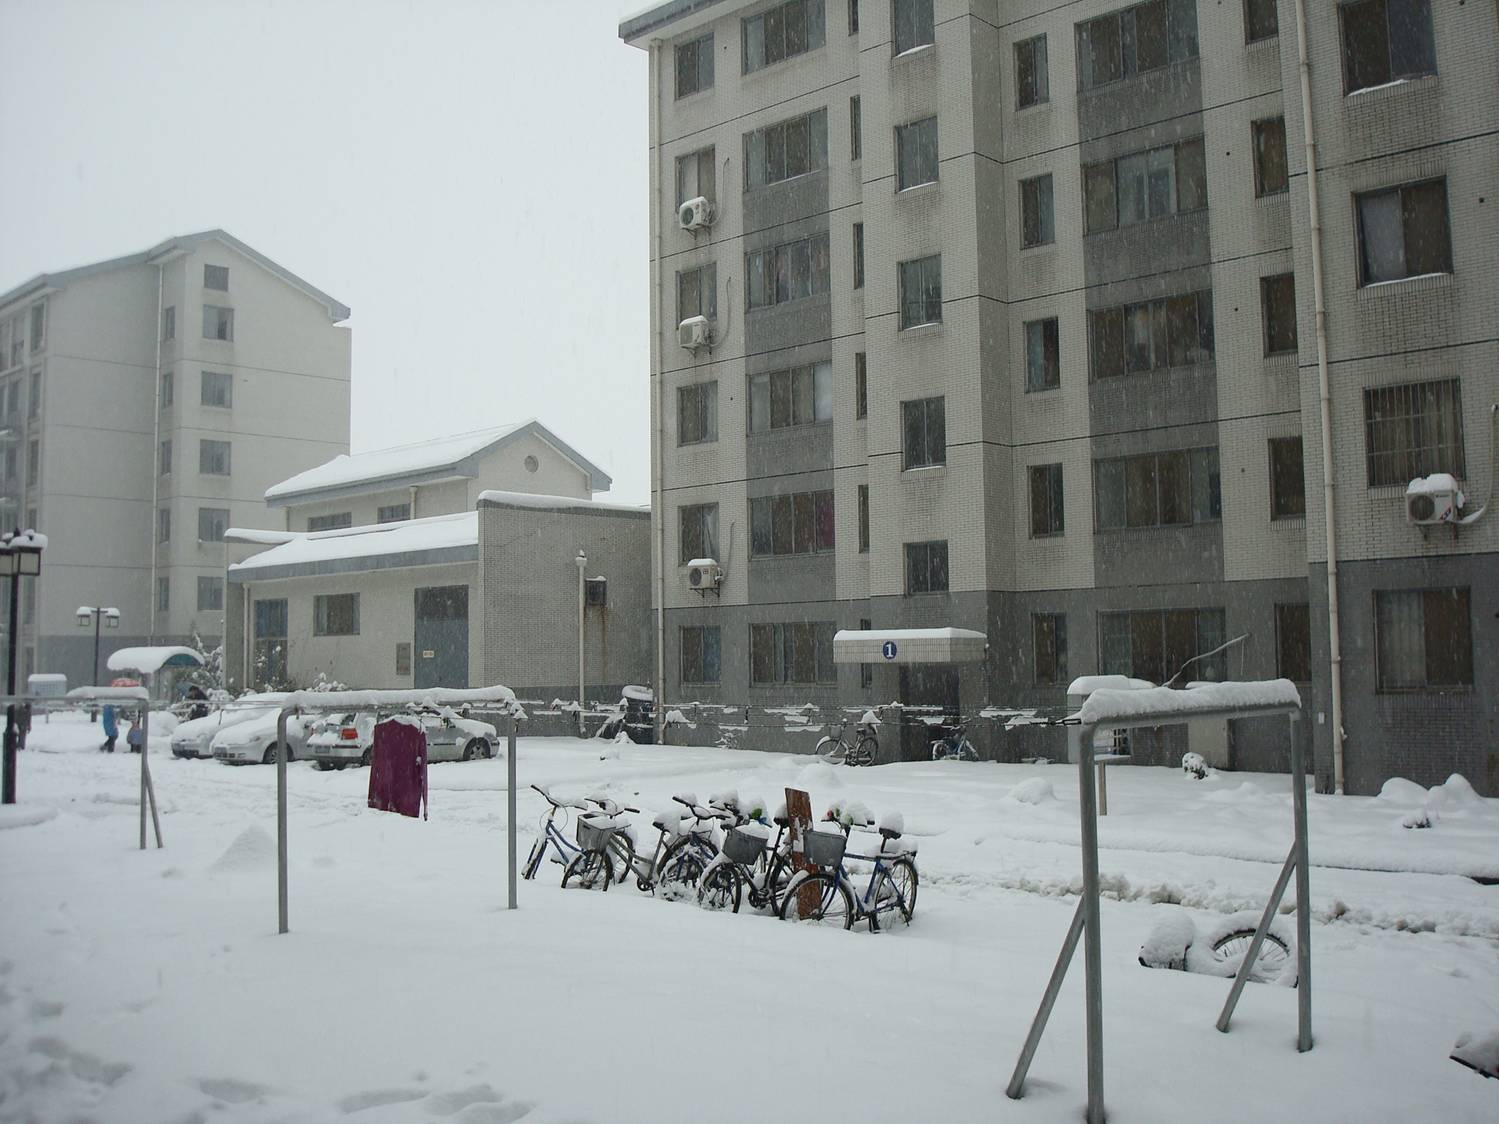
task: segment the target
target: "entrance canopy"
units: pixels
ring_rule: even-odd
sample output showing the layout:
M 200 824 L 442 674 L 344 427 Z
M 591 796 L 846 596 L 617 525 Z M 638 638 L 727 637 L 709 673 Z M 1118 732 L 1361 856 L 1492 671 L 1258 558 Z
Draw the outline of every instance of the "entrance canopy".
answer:
M 983 632 L 947 627 L 943 628 L 868 630 L 839 630 L 834 637 L 834 661 L 838 664 L 875 664 L 879 663 L 910 664 L 983 662 L 987 648 L 987 638 Z
M 154 646 L 150 647 L 129 647 L 116 650 L 107 658 L 107 667 L 113 671 L 135 670 L 147 675 L 152 675 L 164 668 L 194 668 L 203 666 L 203 661 L 194 649 L 183 646 Z

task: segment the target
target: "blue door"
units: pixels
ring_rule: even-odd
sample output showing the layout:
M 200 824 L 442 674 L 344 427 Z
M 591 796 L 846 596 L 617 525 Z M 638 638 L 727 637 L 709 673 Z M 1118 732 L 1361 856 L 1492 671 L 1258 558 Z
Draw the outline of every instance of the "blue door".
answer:
M 416 688 L 439 687 L 468 688 L 468 586 L 446 586 L 421 588 L 415 590 L 415 627 L 413 659 L 413 683 Z

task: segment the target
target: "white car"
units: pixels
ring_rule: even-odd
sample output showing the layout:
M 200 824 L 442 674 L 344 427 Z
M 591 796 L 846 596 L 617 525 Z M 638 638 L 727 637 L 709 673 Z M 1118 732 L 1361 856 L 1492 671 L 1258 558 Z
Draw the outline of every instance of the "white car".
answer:
M 423 709 L 415 715 L 421 719 L 427 739 L 429 760 L 434 762 L 494 757 L 498 743 L 497 730 L 488 723 L 463 717 L 446 706 L 432 710 Z M 306 752 L 319 769 L 342 768 L 349 765 L 369 765 L 372 757 L 373 733 L 378 717 L 368 711 L 334 716 L 313 730 L 306 743 Z
M 224 729 L 260 716 L 265 707 L 279 705 L 285 695 L 271 693 L 246 696 L 204 717 L 180 723 L 171 734 L 171 750 L 174 756 L 181 758 L 208 758 L 213 756 L 212 743 L 217 734 Z
M 275 763 L 278 737 L 279 706 L 256 711 L 254 716 L 225 728 L 212 739 L 211 747 L 214 758 L 229 764 Z M 288 761 L 298 759 L 304 755 L 306 746 L 305 719 L 297 716 L 290 716 L 287 721 Z

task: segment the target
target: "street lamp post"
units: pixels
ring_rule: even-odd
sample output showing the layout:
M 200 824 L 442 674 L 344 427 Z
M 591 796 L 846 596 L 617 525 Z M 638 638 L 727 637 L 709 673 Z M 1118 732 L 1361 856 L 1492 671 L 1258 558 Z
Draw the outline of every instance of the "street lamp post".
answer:
M 117 629 L 120 623 L 120 614 L 118 608 L 99 606 L 79 606 L 76 615 L 79 627 L 86 628 L 92 622 L 94 629 L 93 673 L 93 686 L 100 686 L 99 679 L 100 633 L 101 623 L 108 628 Z
M 18 530 L 0 536 L 0 573 L 10 578 L 7 694 L 13 698 L 16 693 L 18 642 L 17 624 L 20 577 L 38 577 L 41 567 L 41 554 L 46 545 L 46 537 L 32 530 L 22 532 Z M 3 756 L 0 760 L 0 803 L 14 804 L 16 800 L 16 751 L 19 738 L 16 705 L 12 703 L 7 706 L 3 746 Z
M 578 576 L 578 611 L 579 629 L 578 652 L 578 670 L 579 692 L 578 731 L 580 739 L 586 737 L 586 722 L 584 710 L 585 682 L 585 661 L 586 605 L 584 572 L 587 561 L 586 553 L 580 548 L 577 553 L 575 560 Z

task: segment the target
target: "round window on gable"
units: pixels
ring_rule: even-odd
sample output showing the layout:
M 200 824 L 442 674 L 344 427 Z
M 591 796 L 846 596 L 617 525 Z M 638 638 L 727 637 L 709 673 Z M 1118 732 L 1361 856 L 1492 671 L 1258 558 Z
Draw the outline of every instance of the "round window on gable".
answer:
M 524 460 L 524 467 L 528 473 L 534 473 L 538 471 L 539 467 L 538 459 L 533 455 L 527 455 Z

